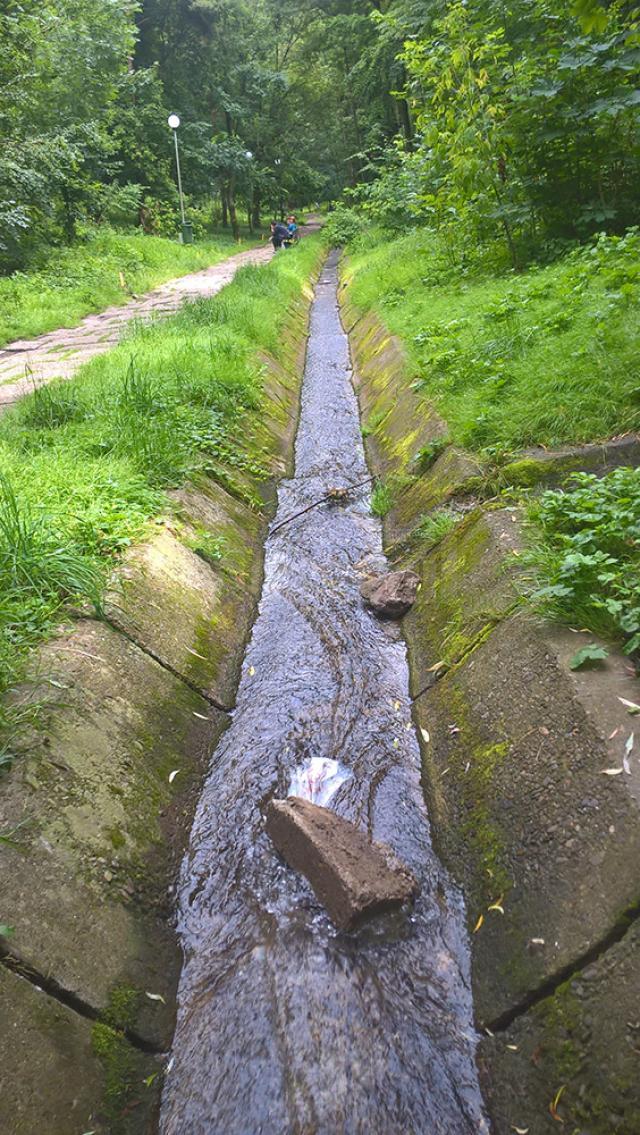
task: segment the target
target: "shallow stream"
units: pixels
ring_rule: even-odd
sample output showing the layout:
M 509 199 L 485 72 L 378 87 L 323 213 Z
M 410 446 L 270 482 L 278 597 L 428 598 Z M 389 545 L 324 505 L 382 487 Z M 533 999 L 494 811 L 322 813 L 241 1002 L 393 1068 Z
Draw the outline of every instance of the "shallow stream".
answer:
M 466 932 L 461 901 L 433 852 L 420 782 L 420 756 L 411 716 L 405 648 L 396 627 L 378 622 L 361 604 L 359 584 L 362 571 L 384 568 L 380 523 L 370 514 L 369 487 L 362 487 L 344 504 L 323 504 L 274 532 L 267 543 L 264 588 L 231 724 L 214 755 L 195 819 L 179 887 L 179 929 L 185 955 L 172 1064 L 163 1094 L 162 1135 L 476 1135 L 487 1130 L 476 1075 Z M 292 775 L 311 757 L 332 757 L 352 773 L 331 799 L 331 807 L 392 847 L 418 877 L 422 890 L 410 917 L 389 919 L 354 936 L 336 932 L 304 880 L 282 864 L 264 832 L 263 808 L 271 796 L 285 796 Z M 334 487 L 361 482 L 367 477 L 346 337 L 337 314 L 337 263 L 333 255 L 324 267 L 313 307 L 294 478 L 281 484 L 278 511 L 272 528 Z

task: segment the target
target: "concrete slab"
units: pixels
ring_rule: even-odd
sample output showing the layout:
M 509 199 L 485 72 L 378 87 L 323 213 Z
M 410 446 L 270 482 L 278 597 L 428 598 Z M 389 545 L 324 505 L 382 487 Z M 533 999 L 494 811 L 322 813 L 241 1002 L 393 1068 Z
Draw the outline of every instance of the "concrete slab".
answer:
M 267 809 L 267 832 L 278 850 L 289 865 L 306 876 L 319 900 L 340 929 L 352 929 L 370 917 L 399 907 L 415 894 L 417 885 L 411 873 L 396 861 L 392 861 L 381 846 L 372 842 L 354 825 L 331 811 L 298 797 L 291 797 L 283 801 L 271 801 Z
M 246 639 L 255 613 L 255 602 L 221 570 L 217 570 L 184 544 L 167 526 L 145 544 L 135 547 L 119 569 L 108 597 L 106 609 L 109 621 L 218 705 L 232 707 Z
M 409 482 L 395 494 L 393 507 L 385 519 L 384 530 L 387 544 L 404 540 L 428 513 L 438 506 L 443 506 L 455 496 L 467 496 L 476 490 L 484 467 L 475 457 L 452 446 L 448 446 L 427 472 Z
M 430 669 L 440 662 L 453 666 L 515 607 L 521 594 L 518 583 L 519 562 L 514 554 L 522 550 L 520 511 L 515 509 L 488 511 L 477 509 L 468 515 L 428 554 L 414 553 L 407 558 L 420 574 L 421 585 L 415 604 L 404 620 L 403 629 L 408 645 L 411 670 L 411 694 L 416 696 L 436 680 L 436 672 Z
M 626 739 L 635 726 L 618 698 L 636 699 L 636 682 L 625 659 L 611 655 L 600 673 L 569 671 L 569 659 L 588 637 L 538 626 L 532 620 L 517 615 L 500 624 L 488 640 L 414 703 L 421 731 L 426 785 L 438 846 L 465 891 L 472 941 L 474 987 L 478 1020 L 490 1023 L 592 948 L 638 898 L 640 762 L 634 761 L 630 775 L 607 776 L 603 770 L 621 766 Z
M 206 476 L 202 476 L 185 487 L 169 494 L 177 509 L 178 517 L 191 528 L 192 546 L 197 545 L 196 533 L 198 528 L 222 540 L 222 554 L 218 567 L 237 584 L 249 590 L 255 598 L 259 596 L 262 578 L 262 538 L 266 529 L 266 519 L 260 512 L 237 500 L 221 486 Z
M 141 1135 L 152 1130 L 152 1114 L 156 1104 L 154 1087 L 145 1085 L 145 1079 L 159 1068 L 156 1060 L 138 1052 L 106 1025 L 97 1026 L 34 987 L 30 983 L 0 966 L 0 1130 L 7 1135 L 81 1135 L 90 1131 L 98 1135 Z
M 25 740 L 0 794 L 0 831 L 16 829 L 15 844 L 2 846 L 2 920 L 15 928 L 10 948 L 37 972 L 51 976 L 62 986 L 98 1010 L 107 1010 L 127 992 L 128 1003 L 134 1001 L 130 1025 L 153 1044 L 167 1045 L 173 1028 L 173 995 L 181 961 L 169 920 L 171 903 L 166 889 L 175 877 L 191 812 L 191 802 L 210 751 L 228 719 L 117 633 L 97 622 L 85 621 L 45 646 L 39 656 L 39 683 L 23 695 L 42 704 L 39 727 Z M 147 992 L 161 995 L 165 1001 L 148 999 Z
M 595 1135 L 636 1135 L 640 1130 L 640 1100 L 638 1074 L 640 1059 L 640 926 L 636 922 L 621 940 L 512 1025 L 504 1034 L 482 1040 L 479 1056 L 486 1098 L 492 1118 L 494 1135 L 511 1135 L 516 1127 L 535 1133 L 573 1131 Z M 557 1105 L 558 1120 L 553 1118 L 549 1109 L 561 1088 L 563 1092 Z

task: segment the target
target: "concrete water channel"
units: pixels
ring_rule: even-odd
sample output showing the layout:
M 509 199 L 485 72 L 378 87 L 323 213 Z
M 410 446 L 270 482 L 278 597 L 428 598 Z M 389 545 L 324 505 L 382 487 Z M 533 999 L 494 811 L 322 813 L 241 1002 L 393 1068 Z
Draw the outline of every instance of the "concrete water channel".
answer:
M 160 1128 L 163 1135 L 285 1135 L 355 1133 L 371 1135 L 477 1135 L 488 1130 L 477 1079 L 468 951 L 462 900 L 433 851 L 420 779 L 420 757 L 411 711 L 405 646 L 396 627 L 378 622 L 363 606 L 358 587 L 363 571 L 385 569 L 380 524 L 370 511 L 370 487 L 360 486 L 344 504 L 327 502 L 279 528 L 280 523 L 336 487 L 363 482 L 367 476 L 347 342 L 337 308 L 337 256 L 332 253 L 319 280 L 312 315 L 293 479 L 281 483 L 278 510 L 267 545 L 263 594 L 245 662 L 232 722 L 212 758 L 181 871 L 178 922 L 185 960 L 180 984 L 178 1022 L 165 1085 Z M 331 808 L 392 848 L 417 876 L 421 891 L 412 912 L 350 935 L 336 932 L 303 879 L 282 864 L 264 832 L 264 807 L 271 797 L 285 797 L 292 778 L 312 756 L 336 759 L 350 774 L 331 799 Z

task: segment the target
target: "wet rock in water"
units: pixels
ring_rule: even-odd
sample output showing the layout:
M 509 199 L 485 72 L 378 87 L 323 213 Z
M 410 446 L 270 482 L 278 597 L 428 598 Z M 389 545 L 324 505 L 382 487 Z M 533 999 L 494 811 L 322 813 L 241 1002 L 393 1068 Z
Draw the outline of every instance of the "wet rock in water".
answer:
M 411 607 L 415 601 L 420 580 L 417 574 L 409 570 L 404 570 L 389 573 L 381 577 L 365 580 L 360 587 L 361 594 L 366 603 L 381 617 L 390 618 L 401 618 Z
M 332 920 L 341 929 L 351 929 L 376 914 L 395 909 L 416 895 L 417 883 L 410 871 L 379 845 L 372 842 L 356 826 L 327 809 L 298 797 L 290 797 L 286 800 L 271 801 L 267 809 L 266 830 L 277 849 L 289 865 L 307 877 L 319 901 L 323 904 Z

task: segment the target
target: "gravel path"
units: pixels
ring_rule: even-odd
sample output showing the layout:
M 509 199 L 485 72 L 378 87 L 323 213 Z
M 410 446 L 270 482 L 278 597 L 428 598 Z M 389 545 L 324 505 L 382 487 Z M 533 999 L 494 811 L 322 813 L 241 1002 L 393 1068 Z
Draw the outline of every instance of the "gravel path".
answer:
M 168 282 L 142 297 L 133 299 L 121 306 L 112 306 L 99 313 L 88 315 L 75 329 L 60 328 L 30 340 L 18 340 L 0 349 L 0 411 L 18 400 L 36 386 L 46 384 L 54 378 L 71 378 L 83 362 L 116 346 L 130 321 L 173 313 L 185 301 L 214 295 L 232 280 L 238 268 L 246 264 L 263 264 L 271 258 L 273 251 L 269 244 L 234 255 L 206 269 Z

